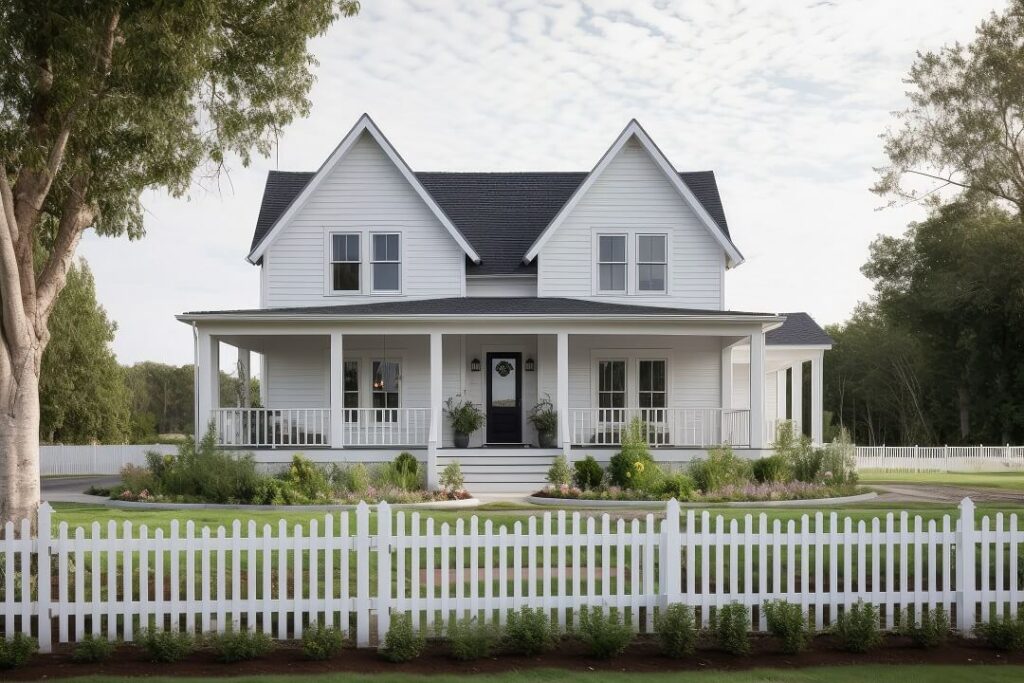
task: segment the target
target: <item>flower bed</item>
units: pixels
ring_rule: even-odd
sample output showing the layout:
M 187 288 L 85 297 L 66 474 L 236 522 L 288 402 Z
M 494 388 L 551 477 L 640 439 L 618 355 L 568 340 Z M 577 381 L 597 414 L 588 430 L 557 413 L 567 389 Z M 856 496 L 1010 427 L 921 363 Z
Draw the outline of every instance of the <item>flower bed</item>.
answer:
M 730 485 L 707 494 L 697 490 L 685 497 L 676 499 L 682 502 L 701 502 L 712 503 L 735 502 L 759 502 L 820 499 L 855 495 L 861 490 L 854 486 L 844 487 L 836 487 L 795 481 L 786 483 L 748 483 L 741 486 Z M 531 495 L 542 498 L 605 501 L 666 501 L 676 496 L 665 492 L 654 494 L 613 486 L 605 488 L 584 490 L 574 486 L 549 486 Z

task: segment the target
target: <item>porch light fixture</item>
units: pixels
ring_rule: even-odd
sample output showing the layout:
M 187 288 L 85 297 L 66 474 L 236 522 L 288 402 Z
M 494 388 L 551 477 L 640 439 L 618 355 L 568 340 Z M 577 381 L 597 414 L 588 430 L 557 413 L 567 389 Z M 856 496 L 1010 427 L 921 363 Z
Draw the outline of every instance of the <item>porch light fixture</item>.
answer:
M 481 361 L 477 358 L 475 358 L 471 361 L 470 368 L 472 372 L 479 372 L 481 369 Z
M 535 363 L 532 357 L 525 360 L 524 368 L 526 372 L 535 372 Z

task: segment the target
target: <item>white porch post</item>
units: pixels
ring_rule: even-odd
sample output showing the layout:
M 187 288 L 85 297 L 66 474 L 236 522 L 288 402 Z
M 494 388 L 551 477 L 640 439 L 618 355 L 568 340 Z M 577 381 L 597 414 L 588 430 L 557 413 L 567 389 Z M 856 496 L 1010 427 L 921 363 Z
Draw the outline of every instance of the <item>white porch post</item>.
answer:
M 726 409 L 732 408 L 733 377 L 732 346 L 728 345 L 723 348 L 721 354 L 721 385 L 720 390 L 721 408 Z
M 557 396 L 556 401 L 559 419 L 558 440 L 564 455 L 569 456 L 571 444 L 571 419 L 569 407 L 569 349 L 567 332 L 558 332 L 557 336 L 556 349 L 556 368 L 557 372 L 556 389 Z
M 197 439 L 201 439 L 215 416 L 213 411 L 218 408 L 220 395 L 219 388 L 219 342 L 217 338 L 200 329 L 197 340 L 197 355 L 195 371 L 197 377 L 196 398 L 195 435 Z
M 823 351 L 819 350 L 815 352 L 811 362 L 811 439 L 814 444 L 822 444 L 823 438 Z
M 344 369 L 343 334 L 339 331 L 331 331 L 330 336 L 330 359 L 329 363 L 330 399 L 330 425 L 329 430 L 331 448 L 343 448 L 344 444 Z
M 442 423 L 443 415 L 442 365 L 443 361 L 441 332 L 431 332 L 429 344 L 430 356 L 430 425 L 428 441 L 427 468 L 427 488 L 433 490 L 439 487 L 439 479 L 437 469 L 437 450 L 440 446 L 443 429 Z
M 246 408 L 251 408 L 251 402 L 250 388 L 251 382 L 251 351 L 248 349 L 238 347 L 238 362 L 239 378 L 241 385 L 241 407 Z
M 776 423 L 786 420 L 787 411 L 786 398 L 787 374 L 787 369 L 784 368 L 776 372 Z
M 795 430 L 798 435 L 803 433 L 803 426 L 802 422 L 803 412 L 803 401 L 802 397 L 803 379 L 803 362 L 797 362 L 791 366 L 791 380 L 790 409 L 791 419 L 797 427 Z
M 765 402 L 764 387 L 766 375 L 764 365 L 764 336 L 763 331 L 759 330 L 755 333 L 750 335 L 749 392 L 749 435 L 750 447 L 754 449 L 764 448 L 766 427 L 765 420 Z

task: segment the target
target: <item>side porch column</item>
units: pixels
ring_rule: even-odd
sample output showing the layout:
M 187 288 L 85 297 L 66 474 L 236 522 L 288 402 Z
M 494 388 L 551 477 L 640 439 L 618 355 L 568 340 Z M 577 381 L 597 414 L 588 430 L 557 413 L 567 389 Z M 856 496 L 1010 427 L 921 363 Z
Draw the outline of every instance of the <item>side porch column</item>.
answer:
M 732 344 L 727 344 L 722 347 L 720 367 L 721 372 L 720 387 L 720 404 L 721 410 L 719 418 L 719 441 L 724 443 L 735 437 L 731 433 L 728 412 L 732 407 L 733 377 Z
M 239 378 L 241 386 L 241 407 L 248 409 L 251 407 L 251 353 L 249 349 L 238 347 L 238 364 Z
M 823 440 L 823 351 L 818 350 L 812 358 L 811 363 L 811 439 L 814 444 L 821 444 Z
M 556 405 L 559 419 L 558 440 L 564 454 L 568 457 L 571 446 L 571 419 L 569 403 L 569 348 L 567 332 L 558 332 L 557 336 L 556 361 L 557 374 L 556 387 Z
M 330 424 L 329 428 L 330 444 L 332 448 L 343 448 L 344 444 L 344 368 L 343 335 L 340 331 L 331 331 L 330 336 L 330 368 L 329 372 L 330 390 Z
M 775 414 L 776 424 L 786 420 L 787 412 L 787 400 L 786 396 L 787 378 L 787 368 L 776 371 L 776 409 Z
M 802 434 L 804 429 L 803 420 L 803 401 L 802 397 L 803 381 L 803 362 L 797 362 L 791 366 L 790 419 L 793 421 L 794 425 L 798 425 L 797 435 Z
M 210 424 L 215 418 L 214 410 L 220 407 L 219 346 L 219 339 L 200 329 L 197 338 L 196 361 L 195 371 L 196 377 L 196 400 L 195 433 L 196 439 L 201 439 L 206 432 Z
M 764 356 L 764 332 L 759 330 L 755 333 L 750 335 L 749 392 L 749 435 L 750 447 L 754 449 L 764 448 L 766 427 L 765 418 L 765 400 L 764 389 L 765 379 Z
M 443 360 L 442 347 L 442 332 L 431 332 L 429 344 L 430 368 L 430 424 L 428 440 L 427 465 L 427 488 L 431 490 L 437 489 L 439 485 L 439 478 L 437 470 L 437 450 L 440 446 L 443 432 L 442 420 L 443 416 L 442 364 Z

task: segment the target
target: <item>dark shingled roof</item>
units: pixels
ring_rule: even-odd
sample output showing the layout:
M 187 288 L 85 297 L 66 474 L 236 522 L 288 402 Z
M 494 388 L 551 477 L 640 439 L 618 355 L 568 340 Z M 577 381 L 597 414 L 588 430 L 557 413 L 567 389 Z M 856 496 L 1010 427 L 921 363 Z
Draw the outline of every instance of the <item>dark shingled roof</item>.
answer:
M 650 317 L 665 316 L 764 316 L 773 314 L 763 313 L 656 307 L 551 297 L 460 297 L 419 300 L 407 300 L 361 304 L 284 308 L 188 312 L 184 315 L 293 315 L 338 315 L 353 316 L 394 315 L 451 315 L 462 316 L 503 314 L 516 315 L 557 315 L 564 316 L 617 315 Z
M 806 312 L 794 312 L 790 313 L 783 313 L 786 319 L 782 326 L 765 334 L 765 344 L 774 346 L 791 345 L 797 346 L 806 345 L 830 345 L 834 343 L 832 339 Z
M 467 263 L 467 275 L 527 274 L 536 272 L 536 261 L 528 265 L 521 263 L 525 253 L 587 176 L 586 172 L 519 172 L 495 173 L 417 172 L 416 177 L 481 257 L 481 264 Z M 314 172 L 293 172 L 269 171 L 251 248 L 255 248 L 313 176 Z M 728 238 L 729 230 L 713 171 L 679 173 L 680 177 Z

